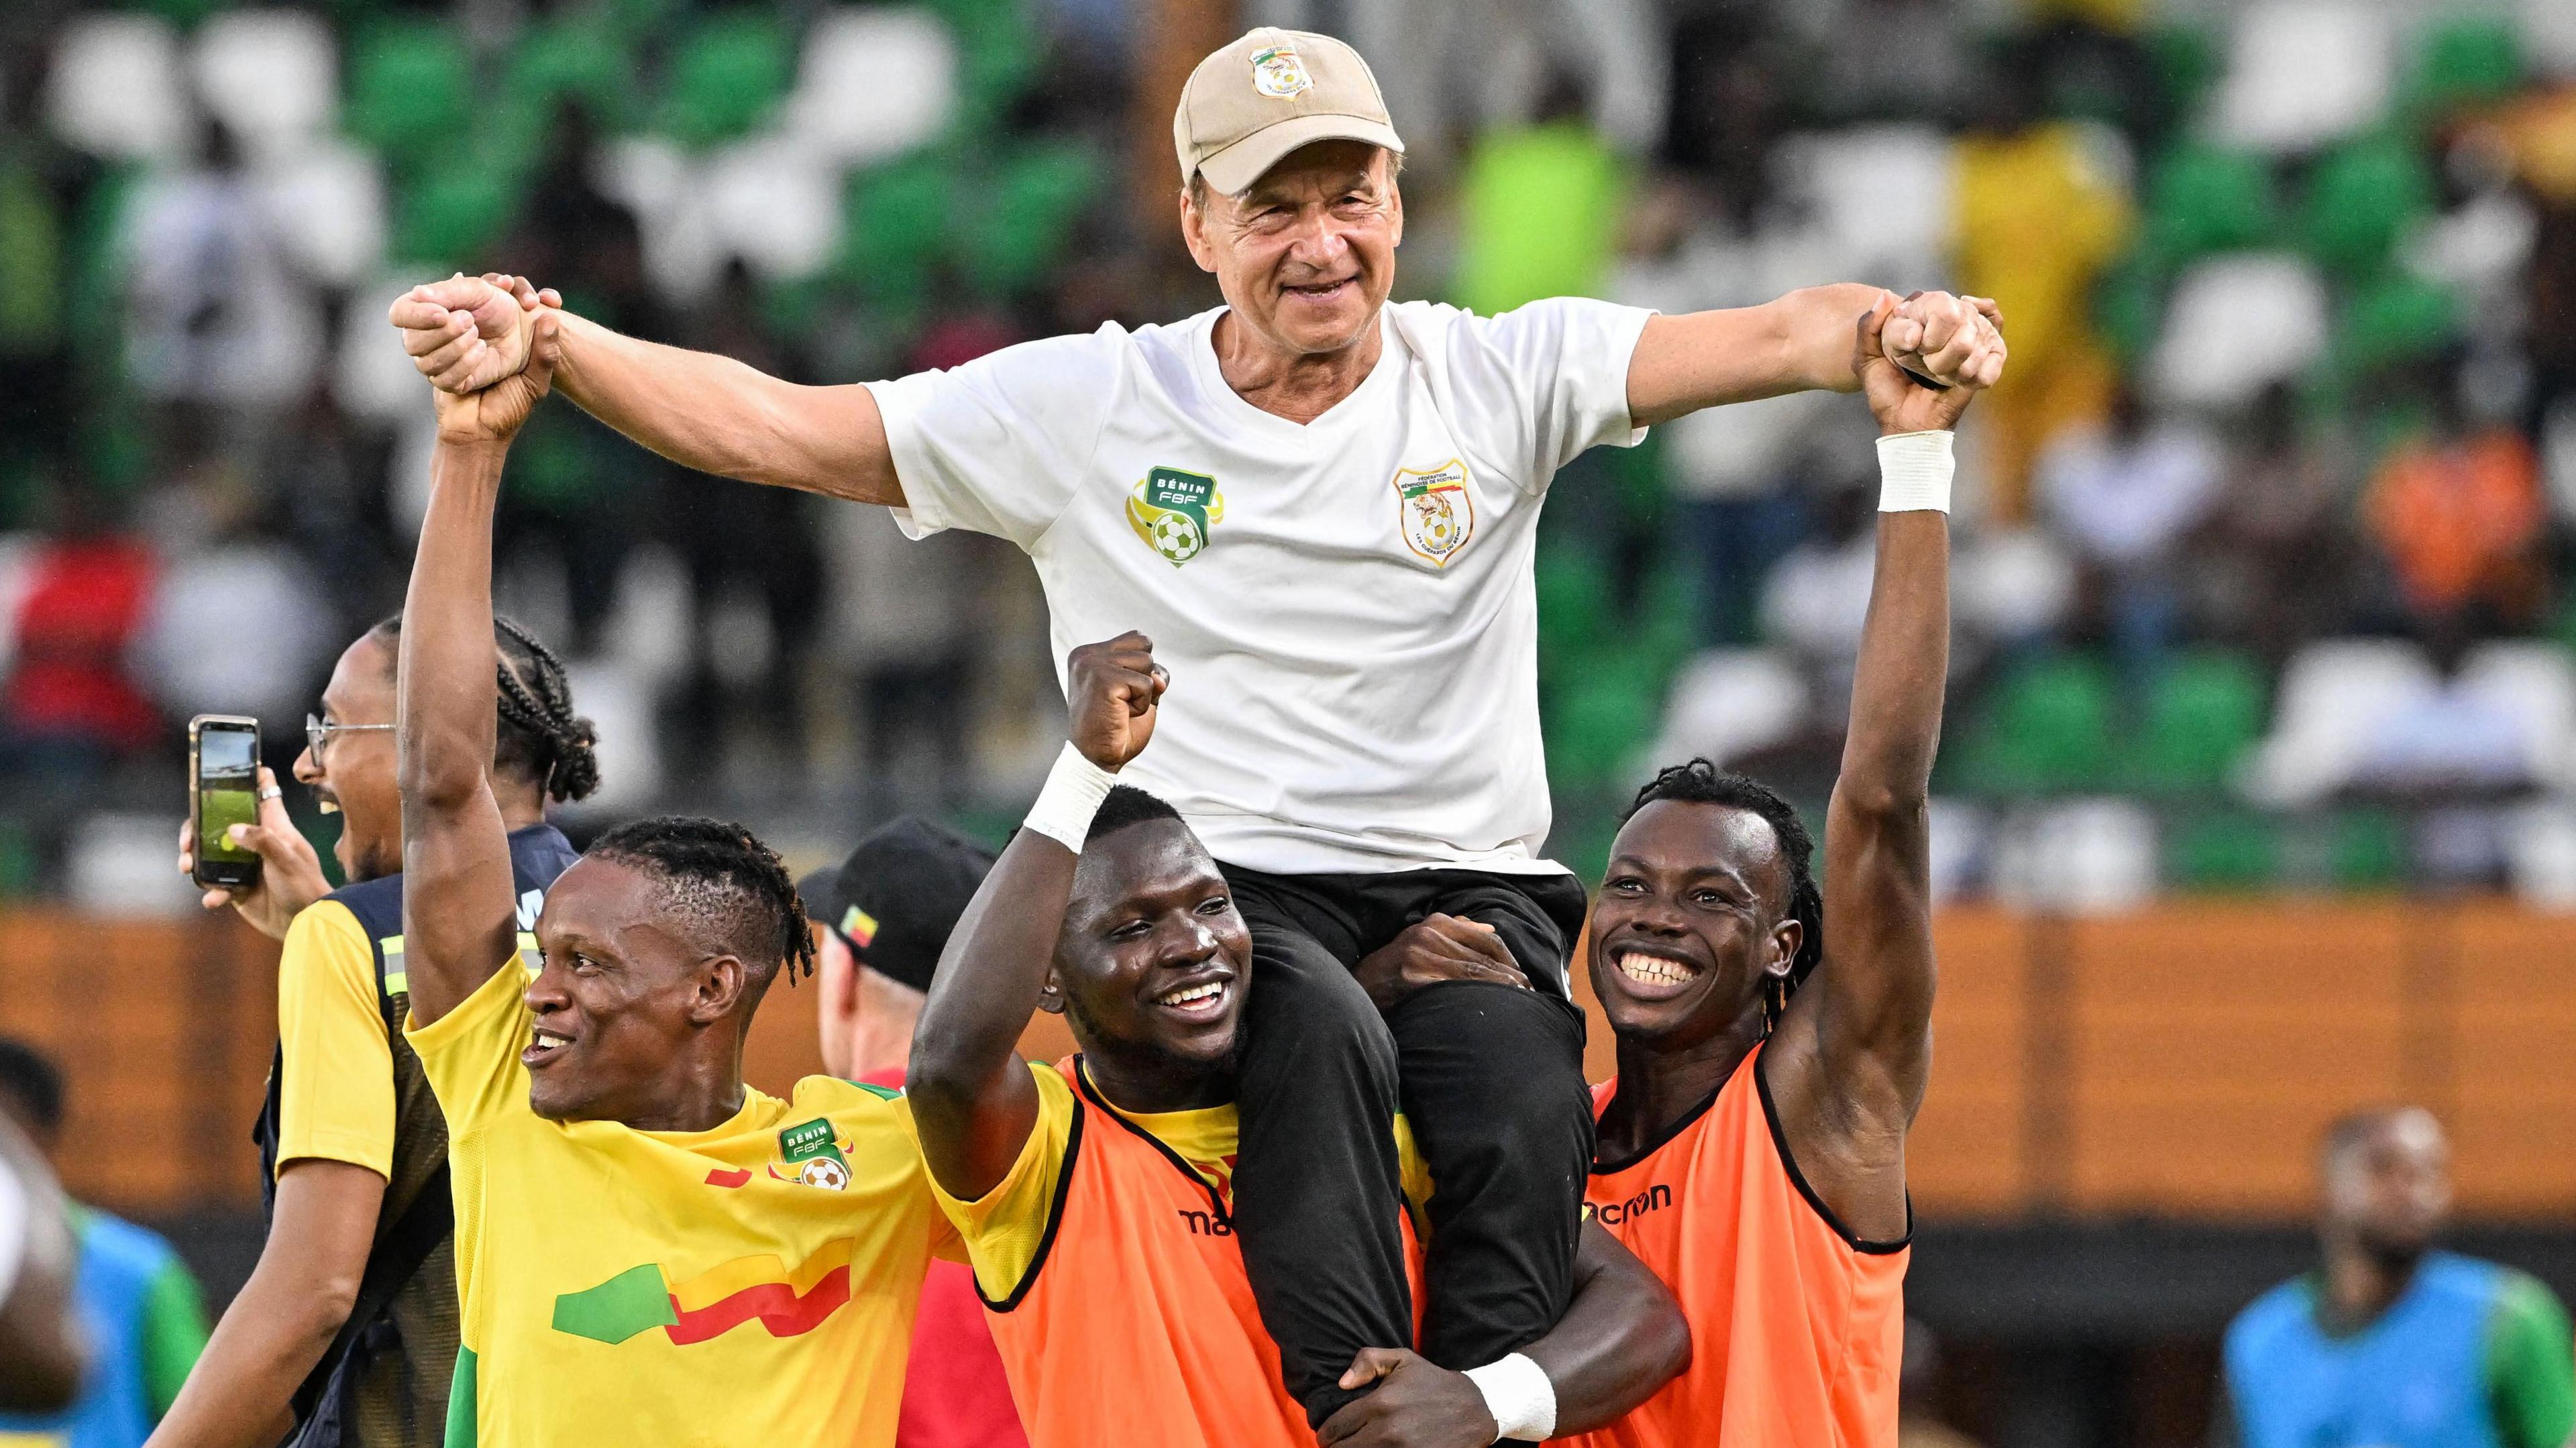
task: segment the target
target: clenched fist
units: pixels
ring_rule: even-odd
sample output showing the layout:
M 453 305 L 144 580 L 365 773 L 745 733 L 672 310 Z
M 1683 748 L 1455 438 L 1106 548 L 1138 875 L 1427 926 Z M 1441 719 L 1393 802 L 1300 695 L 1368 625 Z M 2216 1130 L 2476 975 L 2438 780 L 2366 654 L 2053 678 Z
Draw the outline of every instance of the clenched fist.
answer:
M 1999 381 L 2006 357 L 1999 308 L 1992 300 L 1927 290 L 1896 300 L 1886 314 L 1880 340 L 1883 355 L 1900 369 L 1937 386 L 1984 389 Z
M 1169 683 L 1169 674 L 1152 660 L 1152 641 L 1140 632 L 1131 631 L 1111 640 L 1074 648 L 1068 663 L 1069 737 L 1075 748 L 1100 769 L 1115 772 L 1144 749 L 1154 730 L 1159 700 Z
M 561 307 L 561 299 L 550 289 L 539 291 L 524 279 L 491 272 L 474 278 L 461 274 L 444 281 L 417 286 L 393 303 L 388 314 L 416 368 L 443 392 L 460 395 L 477 391 L 525 371 L 533 355 L 537 321 L 549 310 Z

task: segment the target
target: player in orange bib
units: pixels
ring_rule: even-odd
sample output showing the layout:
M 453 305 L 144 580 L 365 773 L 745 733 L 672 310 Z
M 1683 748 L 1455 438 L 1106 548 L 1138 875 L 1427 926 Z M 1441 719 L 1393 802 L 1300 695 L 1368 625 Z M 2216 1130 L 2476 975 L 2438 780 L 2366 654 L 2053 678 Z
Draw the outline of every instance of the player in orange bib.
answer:
M 1074 650 L 1068 671 L 1073 741 L 1024 827 L 993 867 L 951 937 L 915 1035 L 908 1092 L 936 1195 L 965 1240 L 1031 1448 L 1311 1448 L 1318 1437 L 1281 1380 L 1278 1350 L 1263 1327 L 1233 1227 L 1234 1053 L 1251 967 L 1250 935 L 1212 858 L 1171 806 L 1112 777 L 1149 739 L 1166 679 L 1140 634 Z M 1689 1342 L 1671 1295 L 1605 1232 L 1587 1228 L 1577 1256 L 1575 1301 L 1555 1331 L 1500 1362 L 1454 1373 L 1395 1346 L 1361 1352 L 1342 1386 L 1380 1384 L 1324 1424 L 1322 1442 L 1354 1448 L 1467 1448 L 1607 1421 L 1648 1397 L 1689 1359 Z M 1082 1053 L 1054 1067 L 1022 1063 L 1013 1046 L 1034 1007 L 1067 1014 Z M 1519 988 L 1470 961 L 1434 988 Z M 1409 980 L 1437 971 L 1438 950 L 1424 949 Z M 1318 1234 L 1349 1233 L 1349 1223 L 1315 1222 Z
M 1618 1038 L 1618 1077 L 1596 1089 L 1598 1138 L 1588 1200 L 1593 1219 L 1628 1245 L 1680 1295 L 1695 1338 L 1692 1368 L 1624 1420 L 1578 1440 L 1587 1448 L 1894 1447 L 1910 1220 L 1903 1144 L 1925 1086 L 1935 969 L 1930 938 L 1927 803 L 1947 669 L 1950 433 L 1968 394 L 1910 386 L 1880 354 L 1877 335 L 1894 302 L 1886 298 L 1859 326 L 1859 370 L 1879 424 L 1883 485 L 1875 578 L 1857 665 L 1847 742 L 1828 813 L 1822 896 L 1810 873 L 1811 842 L 1792 807 L 1766 787 L 1698 760 L 1665 771 L 1641 791 L 1617 838 L 1590 920 L 1590 977 Z

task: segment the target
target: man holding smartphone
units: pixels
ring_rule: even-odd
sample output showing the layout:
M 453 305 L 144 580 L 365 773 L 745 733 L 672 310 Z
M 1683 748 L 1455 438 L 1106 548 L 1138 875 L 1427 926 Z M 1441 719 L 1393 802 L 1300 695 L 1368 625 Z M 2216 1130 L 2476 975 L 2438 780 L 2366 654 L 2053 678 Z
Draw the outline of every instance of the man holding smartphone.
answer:
M 192 1448 L 267 1448 L 292 1424 L 300 1447 L 441 1444 L 458 1337 L 444 1120 L 399 1026 L 408 1005 L 402 934 L 402 835 L 393 728 L 399 616 L 363 634 L 338 660 L 293 772 L 343 824 L 335 853 L 348 886 L 333 892 L 315 852 L 289 819 L 273 772 L 258 770 L 258 823 L 227 826 L 233 844 L 257 853 L 261 869 L 249 885 L 206 890 L 205 908 L 231 907 L 254 928 L 280 941 L 279 1044 L 258 1129 L 269 1202 L 269 1235 L 258 1264 L 150 1442 Z M 496 619 L 495 662 L 500 704 L 491 782 L 507 823 L 526 925 L 542 891 L 574 856 L 568 841 L 544 820 L 547 801 L 582 798 L 598 781 L 591 726 L 573 712 L 567 677 L 555 656 L 517 625 Z M 180 870 L 194 874 L 194 833 L 183 829 Z

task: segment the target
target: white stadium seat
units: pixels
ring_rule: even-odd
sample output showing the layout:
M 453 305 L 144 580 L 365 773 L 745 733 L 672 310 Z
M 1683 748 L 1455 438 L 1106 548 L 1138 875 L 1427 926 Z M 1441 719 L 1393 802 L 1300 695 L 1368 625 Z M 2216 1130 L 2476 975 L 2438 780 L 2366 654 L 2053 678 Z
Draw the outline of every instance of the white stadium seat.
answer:
M 2228 70 L 2214 105 L 2215 130 L 2224 143 L 2280 153 L 2305 151 L 2373 123 L 2385 112 L 2392 88 L 2396 41 L 2388 5 L 2362 0 L 2273 0 L 2246 7 L 2239 15 L 2230 41 Z
M 82 16 L 66 24 L 53 58 L 48 106 L 52 128 L 69 143 L 107 158 L 169 162 L 183 159 L 193 150 L 196 116 L 182 72 L 176 33 L 157 17 L 105 13 Z
M 198 34 L 192 58 L 195 81 L 207 111 L 240 136 L 249 155 L 262 159 L 291 158 L 329 130 L 335 117 L 338 88 L 336 49 L 328 28 L 317 15 L 292 10 L 242 10 L 210 17 Z
M 861 164 L 901 154 L 934 138 L 945 128 L 955 105 L 957 55 L 950 32 L 934 14 L 914 8 L 854 8 L 829 11 L 815 22 L 806 40 L 797 85 L 785 108 L 785 124 L 792 133 L 843 163 Z

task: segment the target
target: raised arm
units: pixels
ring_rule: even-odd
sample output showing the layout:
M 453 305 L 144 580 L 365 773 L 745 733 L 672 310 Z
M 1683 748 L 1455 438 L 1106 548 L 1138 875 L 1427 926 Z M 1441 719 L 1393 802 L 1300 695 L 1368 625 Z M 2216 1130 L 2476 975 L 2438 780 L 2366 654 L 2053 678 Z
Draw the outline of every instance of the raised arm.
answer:
M 1627 389 L 1632 420 L 1649 427 L 1710 406 L 1809 390 L 1854 391 L 1863 385 L 1852 352 L 1852 325 L 1886 293 L 1857 283 L 1804 288 L 1758 306 L 1650 318 L 1632 355 Z M 1996 308 L 1989 300 L 1928 291 L 1902 300 L 1884 326 L 1884 353 L 1904 369 L 1941 383 L 1979 389 L 1993 384 L 2005 359 Z
M 398 769 L 404 842 L 404 926 L 412 1021 L 426 1026 L 463 1001 L 516 953 L 515 890 L 505 825 L 487 775 L 494 751 L 497 711 L 491 572 L 493 517 L 508 443 L 546 389 L 561 324 L 553 313 L 538 313 L 532 329 L 532 362 L 493 385 L 464 397 L 434 389 L 438 420 L 430 493 L 407 594 L 398 668 Z
M 553 386 L 603 423 L 667 458 L 700 471 L 864 502 L 901 506 L 904 500 L 874 397 L 863 385 L 804 386 L 777 379 L 732 359 L 632 339 L 559 309 L 559 299 L 512 278 L 488 275 L 420 285 L 393 304 L 389 314 L 416 366 L 443 391 L 471 392 L 524 369 L 536 317 L 552 313 L 561 325 Z
M 1596 1223 L 1585 1221 L 1577 1249 L 1574 1298 L 1558 1325 L 1523 1352 L 1544 1373 L 1555 1399 L 1551 1436 L 1574 1435 L 1605 1426 L 1634 1409 L 1690 1365 L 1693 1347 L 1687 1320 L 1667 1287 L 1626 1248 Z M 1467 1374 L 1440 1369 L 1406 1349 L 1364 1349 L 1341 1381 L 1346 1389 L 1383 1377 L 1382 1387 L 1342 1408 L 1321 1429 L 1318 1440 L 1328 1448 L 1488 1448 L 1500 1431 L 1482 1390 Z
M 1882 430 L 1882 469 L 1889 475 L 1878 525 L 1876 567 L 1857 663 L 1846 746 L 1826 822 L 1822 959 L 1813 976 L 1795 995 L 1762 1061 L 1791 1151 L 1809 1182 L 1848 1229 L 1866 1240 L 1892 1240 L 1906 1234 L 1902 1141 L 1922 1096 L 1928 1064 L 1934 965 L 1930 926 L 1928 786 L 1941 724 L 1949 645 L 1947 487 L 1948 434 L 1972 395 L 1967 389 L 1930 390 L 1900 374 L 1883 352 L 1881 332 L 1893 308 L 1884 301 L 1860 323 L 1856 366 Z M 1905 473 L 1937 458 L 1938 501 L 1908 489 Z
M 959 1200 L 977 1201 L 1004 1180 L 1036 1126 L 1040 1105 L 1036 1084 L 1015 1050 L 1048 978 L 1079 860 L 1073 848 L 1033 828 L 1022 828 L 989 872 L 950 937 L 915 1032 L 906 1086 L 925 1159 L 940 1187 Z M 1114 773 L 1142 749 L 1153 731 L 1159 699 L 1168 681 L 1153 662 L 1150 640 L 1135 632 L 1075 649 L 1069 659 L 1070 742 L 1094 765 Z

